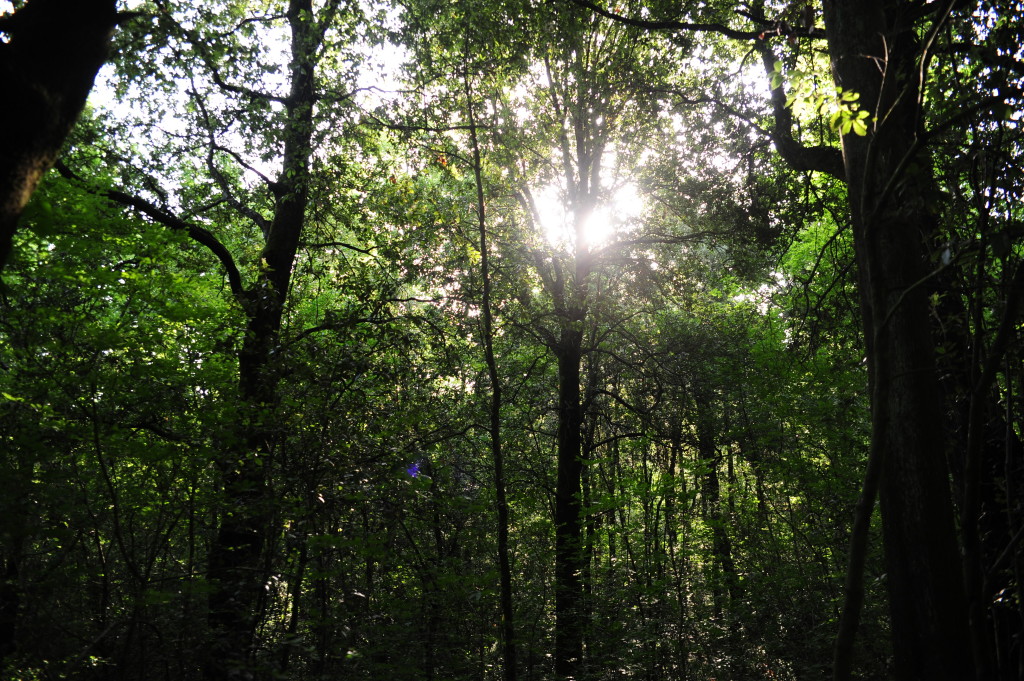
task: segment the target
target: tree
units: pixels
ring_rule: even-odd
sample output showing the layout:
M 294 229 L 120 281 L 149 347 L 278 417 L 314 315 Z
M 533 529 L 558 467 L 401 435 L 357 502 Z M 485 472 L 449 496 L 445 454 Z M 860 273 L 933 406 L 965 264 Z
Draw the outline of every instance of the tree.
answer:
M 495 336 L 488 231 L 482 156 L 477 131 L 474 96 L 468 73 L 463 73 L 474 180 L 476 187 L 476 209 L 478 221 L 481 289 L 481 310 L 482 322 L 481 337 L 491 390 L 488 428 L 494 469 L 494 482 L 497 512 L 497 559 L 501 589 L 501 608 L 504 681 L 515 681 L 517 674 L 512 577 L 509 548 L 509 508 L 507 497 L 504 452 L 502 445 L 501 424 L 502 393 L 500 376 L 494 349 Z
M 914 21 L 905 8 L 883 2 L 869 8 L 826 2 L 824 13 L 837 86 L 857 93 L 876 119 L 869 135 L 843 135 L 844 159 L 856 247 L 867 352 L 872 383 L 873 459 L 869 473 L 879 475 L 897 675 L 903 678 L 963 679 L 974 674 L 963 582 L 953 522 L 953 514 L 943 436 L 943 413 L 928 316 L 927 289 L 919 283 L 928 278 L 928 243 L 936 227 L 926 203 L 936 190 L 929 168 L 930 163 L 920 142 L 926 135 L 920 106 L 921 76 L 929 54 L 917 38 Z M 939 12 L 925 35 L 936 35 L 948 16 Z M 878 58 L 885 67 L 882 71 L 864 54 Z
M 281 15 L 248 14 L 249 8 L 239 6 L 240 16 L 224 17 L 235 30 L 216 35 L 203 33 L 216 30 L 205 11 L 198 14 L 207 22 L 192 30 L 172 14 L 176 7 L 158 6 L 158 15 L 170 45 L 183 44 L 206 75 L 201 85 L 191 76 L 191 104 L 197 132 L 204 143 L 206 182 L 221 191 L 221 199 L 212 206 L 195 206 L 191 214 L 244 221 L 261 230 L 262 240 L 248 286 L 228 246 L 213 233 L 141 197 L 118 191 L 101 190 L 104 195 L 167 227 L 185 232 L 216 255 L 225 270 L 232 294 L 245 316 L 238 353 L 238 404 L 234 431 L 225 435 L 215 461 L 224 495 L 218 528 L 209 546 L 207 576 L 211 584 L 208 618 L 212 641 L 205 657 L 207 679 L 236 678 L 255 663 L 262 594 L 269 577 L 268 548 L 279 531 L 266 464 L 273 460 L 280 431 L 275 414 L 279 400 L 281 329 L 294 266 L 306 225 L 311 191 L 310 169 L 318 114 L 345 97 L 317 92 L 318 64 L 324 60 L 324 38 L 336 28 L 339 6 L 333 2 L 315 14 L 310 0 L 294 0 L 281 7 Z M 283 23 L 288 46 L 285 85 L 275 92 L 232 81 L 249 76 L 223 63 L 258 24 L 274 30 Z M 273 112 L 278 128 L 268 131 L 280 167 L 273 180 L 254 168 L 226 139 L 236 122 L 213 109 L 218 95 L 247 111 L 242 124 L 252 123 L 256 111 Z M 231 173 L 252 172 L 263 185 L 255 192 L 231 183 Z M 234 215 L 216 212 L 221 203 L 233 209 Z M 179 62 L 174 68 L 193 69 Z
M 533 103 L 540 140 L 533 142 L 543 160 L 535 178 L 524 177 L 523 182 L 552 183 L 562 202 L 568 233 L 565 244 L 554 249 L 531 248 L 532 263 L 550 305 L 553 325 L 541 324 L 536 330 L 558 363 L 557 391 L 556 480 L 554 500 L 555 558 L 555 674 L 560 678 L 590 678 L 583 655 L 589 607 L 585 601 L 588 556 L 585 550 L 584 459 L 592 455 L 586 434 L 586 405 L 592 404 L 599 375 L 583 376 L 584 362 L 609 320 L 594 318 L 595 311 L 605 307 L 607 269 L 630 249 L 630 242 L 617 243 L 622 237 L 612 236 L 609 244 L 601 244 L 594 235 L 599 220 L 615 220 L 603 209 L 627 174 L 628 162 L 650 132 L 641 121 L 655 106 L 641 85 L 627 98 L 631 81 L 657 78 L 643 69 L 647 46 L 634 31 L 608 24 L 602 19 L 538 13 L 544 33 L 554 38 L 550 46 L 539 46 L 536 58 L 545 80 L 538 83 L 540 100 Z M 536 234 L 551 228 L 556 216 L 542 215 L 529 185 L 517 188 Z M 625 130 L 632 129 L 632 139 L 626 137 Z
M 7 37 L 0 45 L 0 80 L 4 83 L 6 104 L 0 114 L 0 124 L 7 133 L 0 145 L 0 269 L 8 261 L 21 213 L 43 175 L 53 165 L 64 142 L 83 107 L 97 72 L 106 59 L 111 36 L 118 21 L 114 0 L 90 0 L 82 3 L 70 0 L 34 0 L 28 3 L 16 3 L 16 11 L 0 15 L 0 33 Z
M 843 679 L 849 672 L 848 648 L 855 625 L 865 535 L 876 489 L 880 487 L 897 673 L 902 678 L 961 678 L 976 673 L 981 679 L 988 675 L 980 600 L 975 599 L 970 625 L 954 527 L 946 457 L 936 453 L 947 451 L 933 338 L 928 322 L 929 255 L 938 226 L 930 207 L 939 193 L 933 179 L 928 143 L 936 134 L 966 118 L 980 116 L 1007 103 L 1007 96 L 984 97 L 946 120 L 930 121 L 922 101 L 936 47 L 953 12 L 964 11 L 965 3 L 938 5 L 824 2 L 825 34 L 816 27 L 814 7 L 800 17 L 769 17 L 762 2 L 739 14 L 754 23 L 754 31 L 730 28 L 727 21 L 652 21 L 615 16 L 625 23 L 651 29 L 717 33 L 754 44 L 769 74 L 780 74 L 782 65 L 765 41 L 774 36 L 785 37 L 793 47 L 805 38 L 825 38 L 840 99 L 831 119 L 842 140 L 844 170 L 839 173 L 836 153 L 827 146 L 806 146 L 794 134 L 795 120 L 781 80 L 772 83 L 773 128 L 770 136 L 781 156 L 792 166 L 844 177 L 848 189 L 858 269 L 865 343 L 872 386 L 873 455 L 869 461 L 863 501 L 855 528 L 848 593 L 851 600 L 837 646 L 836 674 Z M 976 541 L 974 520 L 968 520 L 961 538 L 969 556 Z M 968 591 L 976 581 L 972 559 L 967 559 Z M 588 2 L 577 2 L 609 17 L 614 14 Z M 964 519 L 977 516 L 969 501 Z M 997 15 L 1009 8 L 992 9 Z

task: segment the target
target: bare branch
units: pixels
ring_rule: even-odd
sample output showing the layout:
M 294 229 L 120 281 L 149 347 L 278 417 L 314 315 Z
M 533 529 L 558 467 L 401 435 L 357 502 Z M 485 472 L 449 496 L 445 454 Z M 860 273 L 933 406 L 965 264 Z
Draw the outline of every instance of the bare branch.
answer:
M 270 221 L 253 209 L 238 200 L 225 176 L 217 166 L 214 156 L 216 151 L 223 151 L 238 160 L 238 157 L 217 144 L 211 118 L 206 108 L 205 103 L 194 89 L 190 92 L 198 109 L 204 120 L 204 126 L 208 132 L 209 144 L 207 151 L 207 167 L 229 205 L 242 215 L 248 218 L 257 225 L 266 239 L 270 230 Z M 264 176 L 260 175 L 264 180 L 270 182 Z

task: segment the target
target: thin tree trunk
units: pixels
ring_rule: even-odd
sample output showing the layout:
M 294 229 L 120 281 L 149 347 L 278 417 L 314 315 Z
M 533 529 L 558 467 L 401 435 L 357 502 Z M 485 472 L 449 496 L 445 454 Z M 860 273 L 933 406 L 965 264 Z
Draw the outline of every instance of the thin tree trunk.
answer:
M 288 621 L 283 642 L 280 653 L 280 660 L 278 666 L 278 673 L 282 676 L 288 676 L 292 654 L 298 643 L 298 631 L 303 612 L 301 605 L 305 586 L 305 575 L 308 562 L 308 536 L 304 530 L 294 541 L 297 545 L 297 554 L 292 546 L 290 552 L 295 556 L 290 570 L 294 575 L 290 581 L 290 599 Z
M 517 672 L 512 581 L 509 552 L 509 509 L 507 500 L 501 432 L 502 391 L 493 344 L 494 337 L 489 252 L 486 223 L 486 210 L 482 173 L 482 164 L 469 79 L 464 75 L 471 144 L 473 153 L 473 168 L 476 187 L 479 245 L 481 257 L 483 345 L 491 388 L 489 431 L 494 475 L 497 521 L 497 559 L 499 571 L 501 626 L 503 650 L 503 681 L 515 681 Z
M 0 666 L 6 657 L 15 652 L 17 647 L 18 617 L 21 605 L 20 565 L 22 558 L 24 541 L 20 534 L 10 538 L 8 546 L 4 546 L 5 561 L 3 567 L 3 575 L 0 579 Z
M 729 604 L 736 600 L 738 584 L 731 543 L 726 526 L 726 515 L 723 511 L 721 497 L 721 483 L 719 473 L 719 460 L 712 427 L 708 420 L 709 404 L 697 405 L 698 417 L 697 435 L 700 459 L 706 468 L 701 489 L 703 495 L 706 518 L 712 530 L 714 561 L 722 572 L 715 575 L 713 585 L 715 613 L 718 618 L 725 616 L 727 597 Z

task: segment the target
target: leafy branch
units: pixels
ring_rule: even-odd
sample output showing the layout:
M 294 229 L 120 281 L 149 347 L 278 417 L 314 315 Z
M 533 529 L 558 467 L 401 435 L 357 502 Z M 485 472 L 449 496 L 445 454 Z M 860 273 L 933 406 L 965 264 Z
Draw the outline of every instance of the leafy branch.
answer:
M 104 189 L 93 186 L 62 162 L 56 162 L 55 167 L 62 176 L 77 183 L 87 192 L 104 197 L 114 202 L 132 209 L 146 216 L 155 222 L 173 230 L 185 232 L 191 239 L 204 246 L 214 254 L 224 267 L 231 291 L 237 300 L 243 301 L 245 294 L 240 273 L 231 253 L 209 230 L 184 220 L 170 212 L 140 197 L 131 195 L 125 192 L 113 189 Z

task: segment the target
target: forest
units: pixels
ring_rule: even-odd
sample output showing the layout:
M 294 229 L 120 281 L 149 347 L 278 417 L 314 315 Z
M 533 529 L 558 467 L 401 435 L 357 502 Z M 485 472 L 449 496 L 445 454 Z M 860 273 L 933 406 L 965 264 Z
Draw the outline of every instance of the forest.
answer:
M 1024 681 L 1024 309 L 1024 2 L 995 0 L 1 0 L 0 17 L 0 679 L 15 681 L 851 681 Z

